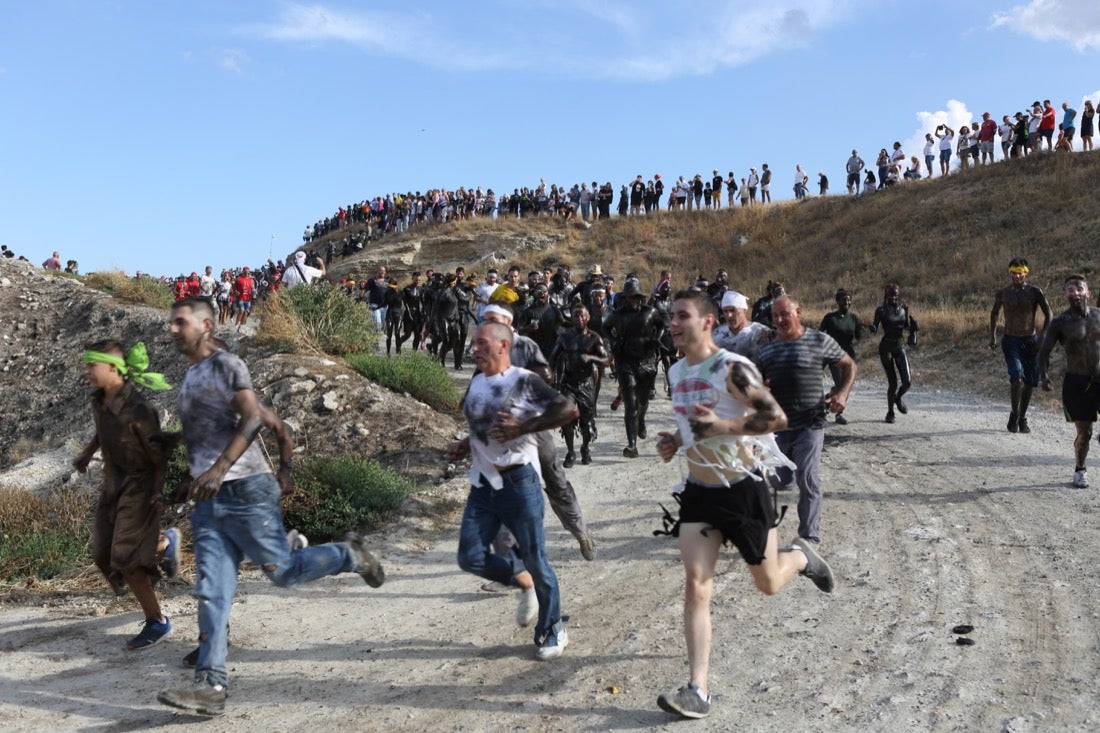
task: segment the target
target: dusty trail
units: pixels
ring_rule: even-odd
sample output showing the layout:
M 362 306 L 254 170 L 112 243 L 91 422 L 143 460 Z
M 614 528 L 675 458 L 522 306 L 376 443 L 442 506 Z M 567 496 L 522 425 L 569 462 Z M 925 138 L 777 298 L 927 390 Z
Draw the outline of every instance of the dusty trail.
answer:
M 837 572 L 838 589 L 828 597 L 800 578 L 771 599 L 757 593 L 736 554 L 722 555 L 714 602 L 713 713 L 699 730 L 808 731 L 1008 731 L 1097 730 L 1100 618 L 1094 593 L 1100 581 L 1096 490 L 1070 489 L 1072 428 L 1053 412 L 1035 412 L 1030 436 L 1004 432 L 1005 408 L 959 394 L 912 392 L 909 413 L 893 425 L 883 424 L 883 386 L 860 380 L 846 426 L 828 426 L 823 472 L 826 494 L 822 550 Z M 650 443 L 639 460 L 623 460 L 621 415 L 603 408 L 594 465 L 569 470 L 599 544 L 599 559 L 587 564 L 551 515 L 547 520 L 550 555 L 560 577 L 572 642 L 562 658 L 545 664 L 533 660 L 530 632 L 514 626 L 514 598 L 479 591 L 480 580 L 460 572 L 454 562 L 457 529 L 436 536 L 412 523 L 372 538 L 387 563 L 388 583 L 374 592 L 353 575 L 329 579 L 299 589 L 277 590 L 253 570 L 244 574 L 233 618 L 229 699 L 225 717 L 204 722 L 204 730 L 273 731 L 318 727 L 369 731 L 646 730 L 675 723 L 655 706 L 656 694 L 683 683 L 687 671 L 680 626 L 682 575 L 674 540 L 651 536 L 679 469 L 659 462 Z M 0 614 L 0 730 L 165 730 L 197 720 L 156 704 L 157 689 L 189 680 L 179 661 L 195 639 L 194 603 L 183 587 L 172 587 L 166 606 L 177 627 L 172 639 L 140 655 L 123 653 L 121 645 L 137 628 L 134 607 L 99 596 L 39 607 L 3 606 Z M 671 424 L 669 403 L 660 397 L 651 408 L 651 433 Z M 974 646 L 957 646 L 951 628 L 972 623 Z M 797 521 L 788 517 L 779 531 L 789 541 Z M 462 496 L 461 479 L 450 490 Z

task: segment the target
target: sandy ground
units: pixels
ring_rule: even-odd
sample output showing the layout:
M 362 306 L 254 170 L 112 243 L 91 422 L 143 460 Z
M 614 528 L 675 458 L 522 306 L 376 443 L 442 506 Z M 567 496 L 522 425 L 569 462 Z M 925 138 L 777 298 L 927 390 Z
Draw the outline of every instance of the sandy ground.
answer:
M 837 573 L 838 589 L 828 596 L 800 577 L 770 599 L 755 591 L 744 565 L 732 551 L 721 556 L 713 609 L 712 715 L 705 721 L 681 724 L 655 706 L 656 695 L 686 682 L 686 660 L 681 633 L 682 572 L 674 539 L 651 536 L 679 468 L 659 463 L 651 440 L 638 460 L 623 460 L 621 413 L 603 412 L 595 464 L 569 471 L 599 544 L 599 559 L 588 564 L 551 514 L 547 519 L 550 555 L 560 577 L 571 642 L 563 658 L 543 664 L 534 659 L 531 632 L 513 624 L 514 597 L 479 591 L 480 580 L 459 571 L 454 562 L 457 529 L 440 534 L 399 528 L 371 538 L 386 562 L 388 583 L 374 591 L 353 574 L 294 589 L 276 589 L 255 571 L 245 571 L 232 621 L 230 696 L 225 717 L 210 719 L 178 713 L 155 702 L 158 689 L 190 683 L 180 661 L 196 638 L 195 605 L 184 586 L 169 586 L 165 605 L 177 629 L 169 640 L 141 654 L 121 650 L 141 620 L 132 600 L 115 603 L 105 594 L 31 606 L 0 606 L 0 730 L 168 731 L 193 723 L 213 731 L 281 731 L 311 729 L 426 731 L 646 730 L 687 724 L 705 730 L 798 731 L 1087 731 L 1099 729 L 1100 621 L 1095 593 L 1100 575 L 1096 490 L 1072 490 L 1072 428 L 1053 412 L 1035 412 L 1030 436 L 1005 433 L 1006 408 L 964 396 L 917 390 L 909 396 L 910 414 L 886 426 L 882 385 L 861 381 L 848 413 L 851 424 L 827 428 L 823 552 Z M 662 396 L 652 406 L 650 434 L 671 424 L 669 403 Z M 973 646 L 959 646 L 951 628 L 971 623 Z M 784 541 L 793 537 L 797 522 L 788 517 L 779 530 Z

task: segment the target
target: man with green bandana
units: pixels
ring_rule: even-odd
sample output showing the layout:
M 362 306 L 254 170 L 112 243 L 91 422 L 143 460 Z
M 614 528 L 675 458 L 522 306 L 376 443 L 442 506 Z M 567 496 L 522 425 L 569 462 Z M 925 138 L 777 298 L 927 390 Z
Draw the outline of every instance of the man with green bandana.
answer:
M 172 631 L 170 620 L 162 612 L 152 585 L 161 575 L 157 556 L 160 537 L 160 515 L 164 505 L 161 493 L 165 476 L 168 447 L 160 438 L 161 432 L 157 410 L 146 403 L 134 384 L 157 390 L 172 389 L 162 375 L 147 372 L 148 358 L 145 346 L 141 341 L 127 352 L 117 340 L 109 339 L 87 345 L 83 355 L 85 377 L 93 389 L 91 404 L 96 433 L 80 455 L 73 460 L 74 467 L 83 474 L 97 450 L 102 452 L 104 477 L 93 526 L 92 558 L 117 594 L 129 586 L 146 617 L 142 631 L 126 644 L 128 651 L 145 649 L 157 643 Z

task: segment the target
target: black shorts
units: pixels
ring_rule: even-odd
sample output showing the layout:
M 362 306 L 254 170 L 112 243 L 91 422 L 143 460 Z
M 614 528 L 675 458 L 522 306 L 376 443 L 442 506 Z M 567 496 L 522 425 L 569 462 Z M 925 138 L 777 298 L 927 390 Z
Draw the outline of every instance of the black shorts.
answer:
M 716 530 L 722 533 L 723 544 L 734 544 L 747 564 L 758 565 L 763 561 L 769 532 L 775 525 L 774 503 L 765 482 L 751 475 L 728 488 L 722 487 L 706 487 L 688 480 L 680 497 L 679 521 L 681 525 L 687 523 L 703 523 L 709 526 L 703 532 Z
M 1095 422 L 1100 411 L 1100 383 L 1087 376 L 1067 374 L 1063 378 L 1062 397 L 1063 407 L 1067 420 L 1073 422 L 1081 421 L 1088 422 Z

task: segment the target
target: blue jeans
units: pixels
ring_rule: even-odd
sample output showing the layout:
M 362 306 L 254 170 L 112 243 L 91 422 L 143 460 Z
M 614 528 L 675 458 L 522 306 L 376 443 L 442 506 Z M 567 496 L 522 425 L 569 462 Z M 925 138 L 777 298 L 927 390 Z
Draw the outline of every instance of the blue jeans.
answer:
M 197 504 L 191 514 L 192 535 L 196 565 L 196 581 L 192 594 L 198 601 L 198 620 L 200 635 L 199 655 L 196 667 L 196 680 L 216 684 L 227 685 L 226 657 L 229 616 L 237 584 L 238 567 L 246 555 L 277 585 L 284 587 L 351 570 L 356 567 L 355 557 L 346 543 L 329 543 L 292 551 L 288 546 L 279 503 L 280 490 L 273 474 L 263 473 L 224 483 L 214 497 Z
M 824 428 L 806 428 L 801 429 L 780 431 L 775 435 L 778 448 L 798 466 L 794 471 L 794 478 L 799 490 L 798 512 L 799 520 L 798 536 L 816 541 L 821 541 L 821 519 L 823 496 L 820 475 L 820 465 L 824 439 Z M 791 473 L 788 468 L 780 468 L 778 472 L 782 481 L 788 481 Z
M 1002 337 L 1002 349 L 1005 359 L 1010 382 L 1022 382 L 1033 388 L 1039 385 L 1039 377 L 1037 347 L 1037 337 L 1033 335 L 1024 337 L 1006 336 Z
M 483 477 L 477 485 L 471 486 L 461 524 L 457 561 L 461 569 L 486 579 L 512 585 L 516 574 L 528 570 L 532 576 L 539 609 L 534 638 L 536 645 L 561 630 L 560 594 L 556 575 L 547 558 L 543 525 L 544 501 L 538 474 L 533 466 L 525 464 L 502 472 L 503 488 L 495 491 Z M 518 543 L 514 554 L 504 557 L 491 553 L 490 546 L 502 524 L 511 531 Z

